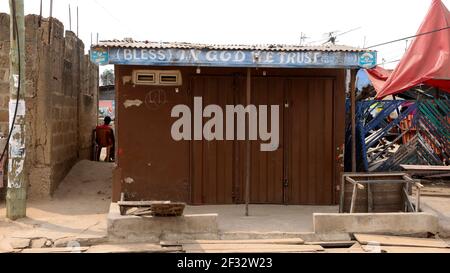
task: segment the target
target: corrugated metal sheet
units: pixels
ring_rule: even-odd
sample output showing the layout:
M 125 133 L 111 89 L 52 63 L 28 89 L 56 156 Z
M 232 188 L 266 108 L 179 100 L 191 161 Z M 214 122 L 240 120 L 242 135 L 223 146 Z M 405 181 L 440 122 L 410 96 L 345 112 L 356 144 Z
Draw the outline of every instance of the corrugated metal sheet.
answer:
M 367 50 L 360 48 L 342 45 L 328 45 L 306 46 L 279 44 L 248 45 L 240 45 L 232 44 L 228 45 L 208 44 L 195 43 L 175 42 L 165 42 L 143 41 L 135 41 L 131 39 L 126 39 L 124 40 L 112 40 L 102 41 L 98 44 L 92 46 L 93 48 L 97 47 L 104 48 L 126 48 L 149 49 L 197 49 L 220 50 L 250 50 L 273 51 L 282 51 L 286 52 L 301 51 L 311 51 L 334 52 L 366 52 Z

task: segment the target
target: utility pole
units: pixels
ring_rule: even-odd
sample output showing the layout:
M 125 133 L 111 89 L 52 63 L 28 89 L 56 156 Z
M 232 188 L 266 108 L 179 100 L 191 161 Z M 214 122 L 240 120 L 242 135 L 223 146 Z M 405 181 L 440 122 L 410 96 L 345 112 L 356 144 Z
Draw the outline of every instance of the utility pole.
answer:
M 12 220 L 15 220 L 26 217 L 26 204 L 28 180 L 26 173 L 25 154 L 25 112 L 26 110 L 24 97 L 25 91 L 25 33 L 24 4 L 24 0 L 9 0 L 11 14 L 10 19 L 10 90 L 9 113 L 10 136 L 9 143 L 8 185 L 6 200 L 7 217 Z

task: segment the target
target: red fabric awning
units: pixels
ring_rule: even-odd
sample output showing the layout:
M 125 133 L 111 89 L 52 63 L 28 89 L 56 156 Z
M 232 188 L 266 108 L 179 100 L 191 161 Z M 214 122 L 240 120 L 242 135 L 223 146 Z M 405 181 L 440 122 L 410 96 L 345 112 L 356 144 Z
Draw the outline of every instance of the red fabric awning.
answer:
M 375 78 L 374 86 L 377 91 L 377 98 L 382 98 L 391 95 L 397 94 L 420 84 L 425 84 L 439 88 L 450 93 L 450 28 L 447 29 L 416 37 L 411 45 L 396 68 L 383 84 L 383 77 L 386 75 L 381 72 L 379 67 L 367 71 L 371 79 Z M 433 0 L 431 7 L 417 34 L 424 33 L 444 28 L 450 26 L 450 13 L 441 0 Z
M 382 89 L 387 80 L 392 73 L 392 70 L 387 70 L 379 66 L 375 67 L 375 68 L 367 70 L 369 79 L 377 92 Z

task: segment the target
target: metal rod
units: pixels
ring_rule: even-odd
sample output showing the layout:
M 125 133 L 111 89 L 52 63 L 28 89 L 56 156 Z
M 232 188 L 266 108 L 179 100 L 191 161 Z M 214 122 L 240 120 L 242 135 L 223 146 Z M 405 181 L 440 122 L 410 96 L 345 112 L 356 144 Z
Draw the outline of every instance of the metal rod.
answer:
M 77 37 L 79 37 L 79 8 L 77 5 Z
M 245 201 L 246 204 L 245 209 L 245 215 L 249 217 L 250 190 L 250 184 L 251 174 L 250 176 L 251 168 L 251 153 L 250 132 L 250 126 L 248 126 L 248 131 L 246 143 L 246 180 Z M 251 105 L 251 68 L 247 68 L 247 76 L 246 97 L 247 105 Z M 249 123 L 250 125 L 250 118 L 251 118 L 249 113 L 248 117 Z
M 69 30 L 72 31 L 72 27 L 71 12 L 71 8 L 69 3 Z
M 48 44 L 52 43 L 51 42 L 52 25 L 53 21 L 52 15 L 53 11 L 53 0 L 50 0 L 50 10 L 49 23 L 48 40 Z
M 42 13 L 43 5 L 42 0 L 40 0 L 40 6 L 39 21 L 39 25 L 38 23 L 39 27 L 41 27 L 42 19 Z
M 355 72 L 354 74 L 352 70 L 351 72 L 350 92 L 351 94 L 351 114 L 352 134 L 352 172 L 356 172 L 357 170 L 357 164 L 356 162 L 357 158 L 356 153 L 356 99 Z

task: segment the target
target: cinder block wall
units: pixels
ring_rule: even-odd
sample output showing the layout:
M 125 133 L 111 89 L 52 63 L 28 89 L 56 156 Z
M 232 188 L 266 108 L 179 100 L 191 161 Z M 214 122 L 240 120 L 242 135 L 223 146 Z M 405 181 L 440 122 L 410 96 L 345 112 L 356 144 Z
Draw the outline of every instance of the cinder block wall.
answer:
M 89 159 L 91 152 L 91 133 L 97 123 L 98 95 L 98 67 L 90 61 L 84 50 L 84 44 L 75 34 L 69 31 L 64 32 L 64 25 L 56 19 L 42 19 L 40 27 L 38 15 L 27 15 L 26 20 L 26 73 L 27 139 L 27 161 L 29 173 L 29 197 L 46 197 L 51 195 L 76 162 L 81 159 Z M 0 13 L 0 129 L 2 134 L 7 135 L 8 129 L 9 72 L 9 15 Z

